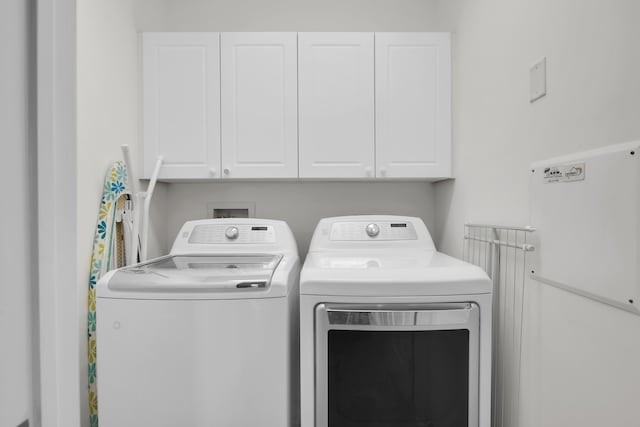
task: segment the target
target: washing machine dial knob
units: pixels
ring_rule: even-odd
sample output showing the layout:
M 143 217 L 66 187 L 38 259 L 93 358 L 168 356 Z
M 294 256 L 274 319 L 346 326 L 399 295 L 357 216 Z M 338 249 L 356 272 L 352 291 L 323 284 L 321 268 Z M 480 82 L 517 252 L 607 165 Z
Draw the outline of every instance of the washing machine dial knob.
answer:
M 235 240 L 239 235 L 239 231 L 237 227 L 233 226 L 232 227 L 228 227 L 225 232 L 225 236 L 229 239 L 231 240 Z
M 377 224 L 373 223 L 366 225 L 366 232 L 369 237 L 375 237 L 379 234 L 380 230 L 379 226 Z

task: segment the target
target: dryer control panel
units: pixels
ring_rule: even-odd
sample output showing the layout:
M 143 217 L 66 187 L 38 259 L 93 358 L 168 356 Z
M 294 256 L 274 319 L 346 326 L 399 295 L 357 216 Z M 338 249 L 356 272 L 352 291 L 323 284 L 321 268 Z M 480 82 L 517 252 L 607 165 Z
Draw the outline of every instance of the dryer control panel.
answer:
M 311 241 L 309 252 L 325 251 L 383 250 L 403 250 L 407 249 L 436 250 L 428 230 L 421 218 L 404 216 L 384 215 L 360 215 L 325 218 L 318 223 Z
M 388 241 L 391 240 L 417 240 L 417 235 L 414 226 L 411 222 L 405 221 L 358 221 L 336 222 L 332 224 L 329 239 L 333 241 L 357 241 L 380 240 Z

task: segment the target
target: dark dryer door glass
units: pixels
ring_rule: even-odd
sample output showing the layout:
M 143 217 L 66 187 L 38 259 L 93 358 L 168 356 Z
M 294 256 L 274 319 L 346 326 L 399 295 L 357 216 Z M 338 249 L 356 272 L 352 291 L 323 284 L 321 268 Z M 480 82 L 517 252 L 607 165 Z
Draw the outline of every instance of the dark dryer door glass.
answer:
M 469 329 L 446 329 L 441 330 L 383 330 L 328 330 L 327 340 L 328 394 L 328 426 L 334 427 L 469 427 Z

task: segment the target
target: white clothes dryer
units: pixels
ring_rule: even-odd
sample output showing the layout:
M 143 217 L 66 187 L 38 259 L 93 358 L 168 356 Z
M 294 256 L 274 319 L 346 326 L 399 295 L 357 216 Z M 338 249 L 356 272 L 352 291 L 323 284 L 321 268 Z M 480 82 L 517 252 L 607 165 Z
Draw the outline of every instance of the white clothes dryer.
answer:
M 389 216 L 352 216 L 322 219 L 316 228 L 300 279 L 301 410 L 302 427 L 350 427 L 363 426 L 426 427 L 490 427 L 491 393 L 491 333 L 492 287 L 490 279 L 480 268 L 437 252 L 427 229 L 420 218 Z
M 286 222 L 251 218 L 190 221 L 183 225 L 169 255 L 108 273 L 97 285 L 97 343 L 98 407 L 101 427 L 252 426 L 280 427 L 296 425 L 298 385 L 298 284 L 300 265 L 295 240 Z

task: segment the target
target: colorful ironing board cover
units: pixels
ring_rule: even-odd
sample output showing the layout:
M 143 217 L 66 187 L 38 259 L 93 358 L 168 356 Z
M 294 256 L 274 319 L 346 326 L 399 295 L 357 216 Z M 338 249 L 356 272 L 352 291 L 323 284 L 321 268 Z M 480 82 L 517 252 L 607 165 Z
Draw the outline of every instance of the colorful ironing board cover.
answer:
M 96 293 L 95 286 L 99 279 L 108 271 L 125 265 L 126 256 L 125 252 L 123 223 L 116 219 L 126 206 L 131 207 L 131 195 L 128 184 L 126 167 L 124 162 L 115 162 L 108 171 L 105 180 L 94 238 L 90 268 L 88 298 L 88 355 L 89 405 L 90 427 L 98 427 L 96 352 Z

